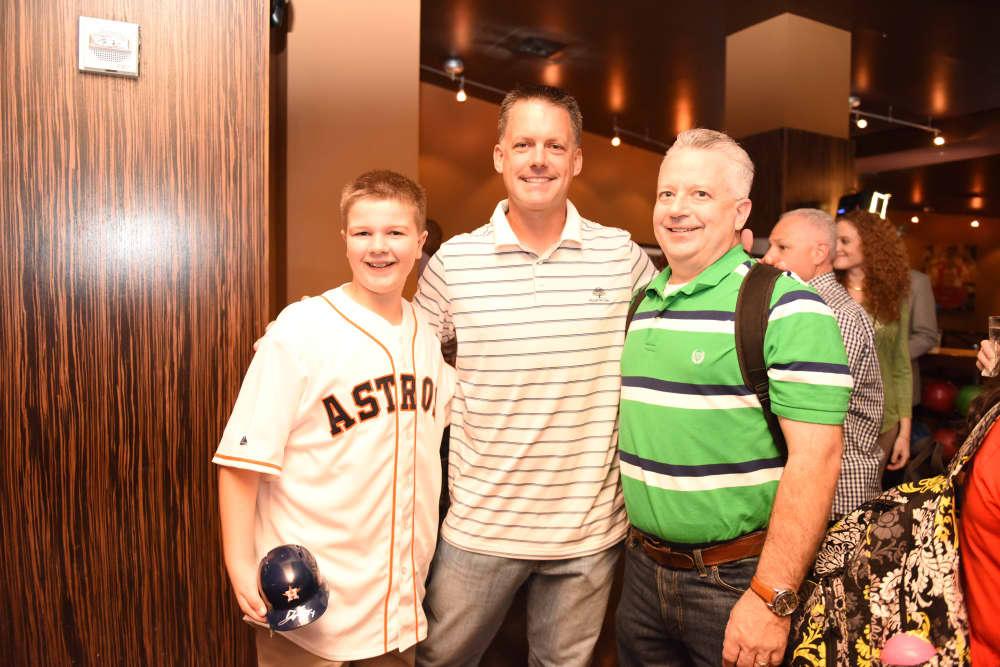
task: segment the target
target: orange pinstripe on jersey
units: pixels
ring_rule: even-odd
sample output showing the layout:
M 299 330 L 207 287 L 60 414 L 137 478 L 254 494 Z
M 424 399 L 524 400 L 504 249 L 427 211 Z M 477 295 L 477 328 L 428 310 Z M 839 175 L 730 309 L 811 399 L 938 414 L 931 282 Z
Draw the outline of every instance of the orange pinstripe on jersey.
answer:
M 279 472 L 282 470 L 281 466 L 268 462 L 260 461 L 252 459 L 232 456 L 217 453 L 214 455 L 218 458 L 236 462 L 249 463 L 266 467 L 271 468 Z
M 337 308 L 325 295 L 320 295 L 328 305 L 346 321 L 367 336 L 383 350 L 389 360 L 395 381 L 394 386 L 394 399 L 397 407 L 394 412 L 395 422 L 394 462 L 393 471 L 392 502 L 388 572 L 388 585 L 384 605 L 383 639 L 384 643 L 384 652 L 388 654 L 388 608 L 392 590 L 396 507 L 396 497 L 399 445 L 399 416 L 401 409 L 399 390 L 401 380 L 398 376 L 394 360 L 386 346 L 373 335 Z M 414 313 L 414 330 L 416 335 L 417 322 Z
M 412 454 L 413 466 L 413 478 L 412 489 L 413 507 L 411 511 L 411 580 L 413 588 L 415 631 L 415 641 L 419 644 L 419 626 L 418 599 L 416 583 L 417 579 L 415 561 L 415 530 L 417 470 L 417 460 L 418 426 L 420 410 L 418 405 L 414 405 L 414 411 L 413 450 Z M 411 345 L 411 358 L 413 365 L 413 378 L 420 378 L 417 371 L 415 347 L 418 329 L 418 324 L 415 312 L 411 303 L 411 310 L 414 320 L 414 330 Z M 432 396 L 433 401 L 437 396 Z

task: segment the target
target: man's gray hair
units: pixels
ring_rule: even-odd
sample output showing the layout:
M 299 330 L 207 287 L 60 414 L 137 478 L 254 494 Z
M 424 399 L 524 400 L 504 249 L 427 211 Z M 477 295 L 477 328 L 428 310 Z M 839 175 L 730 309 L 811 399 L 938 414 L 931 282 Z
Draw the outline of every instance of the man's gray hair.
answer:
M 836 224 L 834 218 L 826 212 L 819 209 L 811 208 L 800 208 L 783 213 L 779 221 L 791 216 L 795 216 L 802 219 L 812 226 L 818 232 L 822 235 L 821 238 L 828 244 L 829 252 L 828 258 L 832 258 L 836 248 Z
M 705 128 L 695 128 L 679 133 L 674 143 L 666 152 L 667 158 L 676 150 L 687 148 L 718 151 L 724 153 L 732 160 L 739 183 L 734 189 L 739 197 L 748 197 L 752 186 L 755 171 L 753 163 L 746 151 L 733 139 L 725 133 Z

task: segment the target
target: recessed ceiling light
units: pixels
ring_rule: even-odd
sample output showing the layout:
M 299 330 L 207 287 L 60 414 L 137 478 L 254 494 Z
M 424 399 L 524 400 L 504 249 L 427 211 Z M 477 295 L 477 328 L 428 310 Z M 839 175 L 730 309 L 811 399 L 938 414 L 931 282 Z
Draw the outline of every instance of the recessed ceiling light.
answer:
M 911 217 L 910 222 L 914 224 L 920 223 L 919 222 L 919 217 L 915 215 Z
M 971 228 L 976 228 L 980 227 L 980 223 L 979 220 L 972 220 L 970 224 Z
M 567 45 L 541 36 L 527 36 L 519 39 L 515 36 L 511 36 L 508 40 L 510 50 L 516 53 L 548 59 L 552 58 L 564 50 Z

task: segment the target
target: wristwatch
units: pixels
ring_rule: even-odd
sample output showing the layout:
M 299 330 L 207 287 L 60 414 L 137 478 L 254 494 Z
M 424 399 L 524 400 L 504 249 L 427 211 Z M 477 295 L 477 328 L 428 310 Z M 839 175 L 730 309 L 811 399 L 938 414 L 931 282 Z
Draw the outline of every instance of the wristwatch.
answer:
M 796 591 L 787 589 L 776 589 L 768 586 L 762 582 L 754 575 L 751 580 L 751 588 L 766 604 L 769 609 L 778 616 L 785 617 L 790 615 L 795 611 L 799 604 L 798 596 Z

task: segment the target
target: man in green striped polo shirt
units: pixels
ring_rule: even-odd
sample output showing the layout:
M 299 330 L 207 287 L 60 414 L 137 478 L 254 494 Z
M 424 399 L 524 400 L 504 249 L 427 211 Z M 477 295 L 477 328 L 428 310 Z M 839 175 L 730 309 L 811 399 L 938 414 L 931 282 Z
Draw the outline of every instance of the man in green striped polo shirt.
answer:
M 622 484 L 632 529 L 628 543 L 624 589 L 616 617 L 620 660 L 623 665 L 780 665 L 798 588 L 813 559 L 827 522 L 840 465 L 843 423 L 852 384 L 843 344 L 834 315 L 814 290 L 788 273 L 779 278 L 772 296 L 764 348 L 773 412 L 778 415 L 788 448 L 787 461 L 773 442 L 756 395 L 744 385 L 735 349 L 734 312 L 739 289 L 753 261 L 741 248 L 738 235 L 749 217 L 753 165 L 743 148 L 723 133 L 698 128 L 681 133 L 665 157 L 658 177 L 653 231 L 670 265 L 649 284 L 628 333 L 623 353 L 619 440 Z

